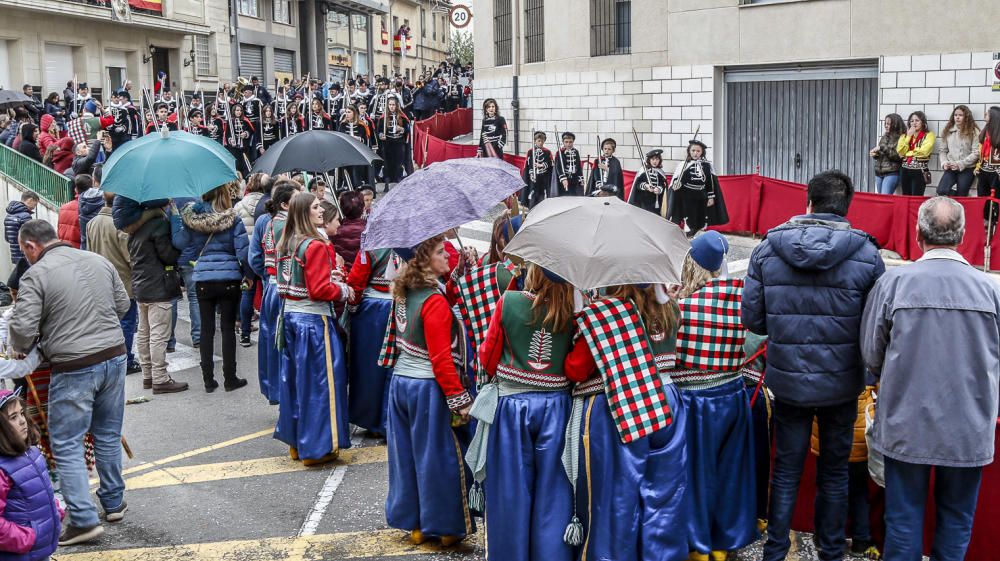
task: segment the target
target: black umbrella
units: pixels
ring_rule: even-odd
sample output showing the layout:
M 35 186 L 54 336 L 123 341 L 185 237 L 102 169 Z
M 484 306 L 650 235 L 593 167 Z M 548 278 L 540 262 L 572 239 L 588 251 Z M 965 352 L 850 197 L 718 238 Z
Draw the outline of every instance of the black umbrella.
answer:
M 5 110 L 27 104 L 34 103 L 33 99 L 15 90 L 4 90 L 0 89 L 0 110 Z
M 370 148 L 355 138 L 343 133 L 318 130 L 313 130 L 295 134 L 276 143 L 257 159 L 251 173 L 266 173 L 270 175 L 299 171 L 312 172 L 328 172 L 338 168 L 353 166 L 367 166 L 374 162 L 382 160 Z

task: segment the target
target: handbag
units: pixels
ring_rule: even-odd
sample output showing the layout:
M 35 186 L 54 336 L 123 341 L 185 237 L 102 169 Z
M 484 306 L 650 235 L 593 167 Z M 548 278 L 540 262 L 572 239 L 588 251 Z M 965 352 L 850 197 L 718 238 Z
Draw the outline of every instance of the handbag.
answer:
M 925 185 L 929 185 L 932 181 L 932 177 L 930 172 L 928 168 L 926 168 L 926 167 L 922 169 L 922 174 L 924 182 Z

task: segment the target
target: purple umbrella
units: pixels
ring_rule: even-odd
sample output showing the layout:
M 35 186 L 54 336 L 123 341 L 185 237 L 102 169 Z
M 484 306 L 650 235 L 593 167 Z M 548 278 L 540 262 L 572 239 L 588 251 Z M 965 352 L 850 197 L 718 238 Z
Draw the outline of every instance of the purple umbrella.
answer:
M 434 163 L 406 178 L 376 202 L 368 218 L 361 244 L 363 250 L 414 246 L 434 236 L 483 217 L 498 204 L 523 187 L 523 181 L 516 167 L 497 158 L 464 158 Z

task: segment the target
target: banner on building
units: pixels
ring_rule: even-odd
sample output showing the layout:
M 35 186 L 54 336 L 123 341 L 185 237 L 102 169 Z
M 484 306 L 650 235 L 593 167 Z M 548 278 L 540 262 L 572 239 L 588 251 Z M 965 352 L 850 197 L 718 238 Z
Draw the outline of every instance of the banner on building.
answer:
M 128 4 L 133 8 L 162 13 L 162 0 L 128 0 Z

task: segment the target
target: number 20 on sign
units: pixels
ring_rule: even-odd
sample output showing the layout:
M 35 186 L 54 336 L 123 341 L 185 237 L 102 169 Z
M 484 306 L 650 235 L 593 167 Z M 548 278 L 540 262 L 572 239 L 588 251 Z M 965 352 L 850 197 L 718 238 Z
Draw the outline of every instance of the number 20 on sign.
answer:
M 472 15 L 471 10 L 465 5 L 458 4 L 452 7 L 449 14 L 450 20 L 452 25 L 457 28 L 463 28 L 467 26 L 471 23 Z

